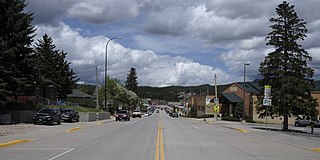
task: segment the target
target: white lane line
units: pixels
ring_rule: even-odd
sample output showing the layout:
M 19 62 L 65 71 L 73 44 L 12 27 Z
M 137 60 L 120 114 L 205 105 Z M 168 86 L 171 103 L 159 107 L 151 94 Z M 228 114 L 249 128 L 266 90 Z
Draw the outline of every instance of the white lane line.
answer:
M 60 154 L 56 156 L 49 159 L 49 160 L 53 160 L 57 158 L 70 152 L 74 150 L 73 148 Z
M 201 129 L 199 127 L 192 125 L 192 127 L 196 128 L 197 129 Z

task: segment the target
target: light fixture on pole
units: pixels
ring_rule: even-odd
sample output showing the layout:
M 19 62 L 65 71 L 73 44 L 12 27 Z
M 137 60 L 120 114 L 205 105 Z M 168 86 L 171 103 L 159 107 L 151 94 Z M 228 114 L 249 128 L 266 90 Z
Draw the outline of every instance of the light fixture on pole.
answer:
M 110 38 L 107 42 L 106 45 L 106 49 L 105 53 L 106 51 L 105 60 L 105 90 L 104 94 L 105 98 L 105 110 L 106 108 L 108 112 L 109 110 L 109 108 L 107 106 L 107 60 L 108 46 L 109 42 L 114 39 L 122 39 L 122 37 L 112 37 L 114 38 Z
M 250 65 L 250 63 L 244 63 L 244 79 L 243 83 L 244 81 L 243 88 L 243 119 L 245 122 L 245 85 L 246 79 L 245 81 L 246 73 L 246 66 Z

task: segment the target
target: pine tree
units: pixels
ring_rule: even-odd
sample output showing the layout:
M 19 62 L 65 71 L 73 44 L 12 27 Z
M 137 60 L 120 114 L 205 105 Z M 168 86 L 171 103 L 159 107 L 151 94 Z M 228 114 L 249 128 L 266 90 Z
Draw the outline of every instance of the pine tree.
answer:
M 59 99 L 65 99 L 68 94 L 72 93 L 72 89 L 76 88 L 76 82 L 78 79 L 74 72 L 70 67 L 71 63 L 66 60 L 67 53 L 59 50 L 55 49 L 56 47 L 53 43 L 52 38 L 45 34 L 42 39 L 38 40 L 35 47 L 35 56 L 36 60 L 35 67 L 36 73 L 38 78 L 37 81 L 39 84 L 43 84 L 54 83 L 57 87 L 57 93 Z
M 306 22 L 303 21 L 303 19 L 299 19 L 297 14 L 294 9 L 294 5 L 290 5 L 285 1 L 277 7 L 276 10 L 278 17 L 270 19 L 272 31 L 268 35 L 266 39 L 268 40 L 267 45 L 272 46 L 276 49 L 269 54 L 261 64 L 259 70 L 263 78 L 261 85 L 272 85 L 272 110 L 268 114 L 276 114 L 284 117 L 284 121 L 283 130 L 288 130 L 288 117 L 301 115 L 314 116 L 318 114 L 316 110 L 317 102 L 311 95 L 311 91 L 313 87 L 313 70 L 307 66 L 307 61 L 311 61 L 312 57 L 302 47 L 298 42 L 301 42 L 306 36 L 307 30 L 305 26 Z
M 136 70 L 135 68 L 131 68 L 127 77 L 127 79 L 125 83 L 125 87 L 129 90 L 134 91 L 132 92 L 137 93 L 138 86 L 137 77 Z
M 25 90 L 29 87 L 33 85 L 33 81 L 34 79 L 32 75 L 33 72 L 32 67 L 33 60 L 31 43 L 34 36 L 34 28 L 30 25 L 33 18 L 33 14 L 23 11 L 27 4 L 22 0 L 0 0 L 0 25 L 1 23 L 0 32 L 0 87 L 1 85 L 0 94 L 0 99 L 4 100 L 6 96 L 15 96 L 17 99 L 17 96 L 23 94 Z

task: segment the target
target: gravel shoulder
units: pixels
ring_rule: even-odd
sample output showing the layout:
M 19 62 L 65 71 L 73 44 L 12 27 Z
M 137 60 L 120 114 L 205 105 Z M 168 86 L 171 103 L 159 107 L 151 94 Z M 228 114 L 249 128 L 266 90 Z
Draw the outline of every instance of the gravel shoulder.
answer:
M 0 136 L 5 136 L 18 134 L 25 133 L 32 131 L 39 130 L 37 129 L 43 128 L 37 125 L 32 124 L 28 124 L 20 123 L 21 124 L 7 125 L 0 125 Z

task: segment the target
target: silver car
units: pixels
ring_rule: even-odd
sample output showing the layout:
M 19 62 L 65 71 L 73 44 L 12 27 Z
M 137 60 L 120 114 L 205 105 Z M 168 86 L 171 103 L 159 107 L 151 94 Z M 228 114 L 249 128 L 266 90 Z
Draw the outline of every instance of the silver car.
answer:
M 299 126 L 303 127 L 310 126 L 313 124 L 314 124 L 314 127 L 320 127 L 320 123 L 319 120 L 315 120 L 307 119 L 309 120 L 305 119 L 299 119 L 297 120 L 296 120 L 294 124 L 295 126 Z

